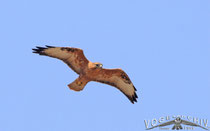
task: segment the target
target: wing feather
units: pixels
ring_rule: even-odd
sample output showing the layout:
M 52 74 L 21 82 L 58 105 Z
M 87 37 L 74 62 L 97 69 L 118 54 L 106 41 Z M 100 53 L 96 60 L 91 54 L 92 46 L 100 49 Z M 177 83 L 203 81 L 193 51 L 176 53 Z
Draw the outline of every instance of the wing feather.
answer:
M 46 47 L 41 47 L 37 46 L 36 48 L 32 49 L 34 54 L 35 53 L 36 53 L 40 55 L 43 55 L 59 59 L 63 61 L 73 70 L 77 73 L 80 74 L 87 66 L 89 61 L 87 59 L 84 55 L 83 50 L 82 50 L 78 48 L 65 47 L 61 47 L 47 46 L 46 44 Z
M 208 130 L 208 129 L 202 126 L 195 123 L 183 120 L 182 119 L 182 124 L 186 125 L 195 126 L 202 128 L 206 130 Z
M 173 124 L 175 124 L 175 120 L 171 120 L 173 121 L 170 121 L 157 125 L 150 128 L 145 129 L 148 130 L 158 127 L 161 127 Z
M 123 70 L 119 69 L 100 69 L 95 76 L 94 81 L 95 81 L 106 84 L 113 86 L 120 90 L 132 103 L 137 102 L 137 99 L 138 97 L 135 91 L 136 91 L 136 89 L 128 76 Z

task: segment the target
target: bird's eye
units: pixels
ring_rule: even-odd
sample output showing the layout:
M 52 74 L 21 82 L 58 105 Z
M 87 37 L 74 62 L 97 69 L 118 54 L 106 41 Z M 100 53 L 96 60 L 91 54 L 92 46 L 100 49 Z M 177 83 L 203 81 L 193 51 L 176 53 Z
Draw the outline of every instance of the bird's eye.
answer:
M 100 65 L 98 64 L 95 65 L 98 67 L 100 67 Z

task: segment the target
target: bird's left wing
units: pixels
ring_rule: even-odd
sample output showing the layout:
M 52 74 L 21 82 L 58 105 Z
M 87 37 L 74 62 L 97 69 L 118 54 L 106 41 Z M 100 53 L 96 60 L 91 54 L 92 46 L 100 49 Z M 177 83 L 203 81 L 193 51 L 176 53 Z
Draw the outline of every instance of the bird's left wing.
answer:
M 83 52 L 84 51 L 78 48 L 66 47 L 57 47 L 51 46 L 41 47 L 37 46 L 37 47 L 31 50 L 35 51 L 32 53 L 36 53 L 40 55 L 43 55 L 59 59 L 63 61 L 73 70 L 77 73 L 79 74 L 86 68 L 89 61 L 88 61 Z
M 195 126 L 202 128 L 206 130 L 208 130 L 208 129 L 195 123 L 183 120 L 182 119 L 182 124 L 186 125 Z
M 117 88 L 123 93 L 127 96 L 127 97 L 132 103 L 137 102 L 137 99 L 138 97 L 136 93 L 136 89 L 126 73 L 123 70 L 119 69 L 102 69 L 97 72 L 97 73 L 92 76 L 94 76 L 93 80 L 99 82 L 113 86 Z
M 157 125 L 150 128 L 145 129 L 148 130 L 158 127 L 161 127 L 173 124 L 175 124 L 175 120 L 171 120 L 173 121 L 170 121 Z

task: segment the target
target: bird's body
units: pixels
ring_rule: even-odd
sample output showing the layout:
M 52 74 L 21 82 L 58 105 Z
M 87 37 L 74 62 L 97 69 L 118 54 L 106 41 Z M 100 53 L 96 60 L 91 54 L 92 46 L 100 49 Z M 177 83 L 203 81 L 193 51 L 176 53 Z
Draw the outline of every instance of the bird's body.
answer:
M 132 103 L 137 102 L 138 97 L 136 93 L 136 88 L 135 88 L 127 74 L 121 69 L 106 69 L 102 68 L 103 64 L 96 62 L 94 63 L 88 60 L 87 59 L 84 54 L 82 49 L 77 48 L 63 47 L 56 47 L 48 46 L 44 47 L 37 47 L 36 49 L 32 49 L 35 51 L 32 53 L 39 53 L 37 54 L 48 56 L 59 59 L 66 63 L 70 68 L 76 72 L 79 76 L 77 79 L 68 85 L 69 88 L 75 91 L 81 91 L 89 81 L 94 81 L 110 85 L 115 87 L 125 94 Z

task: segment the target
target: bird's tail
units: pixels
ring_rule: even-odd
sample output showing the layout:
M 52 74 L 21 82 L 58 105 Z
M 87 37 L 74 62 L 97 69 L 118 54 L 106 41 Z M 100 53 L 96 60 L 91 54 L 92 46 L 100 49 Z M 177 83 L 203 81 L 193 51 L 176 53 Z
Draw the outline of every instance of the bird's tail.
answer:
M 76 91 L 80 91 L 83 90 L 86 85 L 86 84 L 90 81 L 85 78 L 86 77 L 79 76 L 76 80 L 68 85 L 68 87 L 72 90 Z
M 183 129 L 181 125 L 174 125 L 172 128 L 172 130 L 176 130 L 174 129 L 179 130 Z

